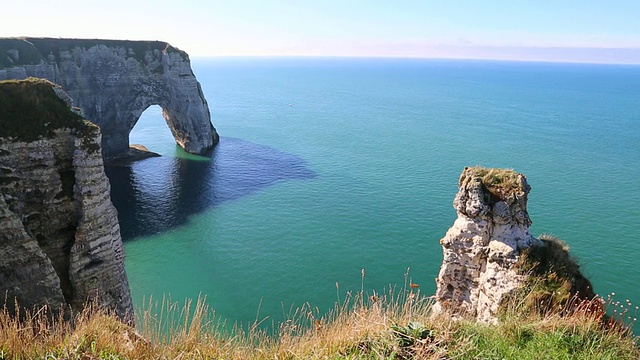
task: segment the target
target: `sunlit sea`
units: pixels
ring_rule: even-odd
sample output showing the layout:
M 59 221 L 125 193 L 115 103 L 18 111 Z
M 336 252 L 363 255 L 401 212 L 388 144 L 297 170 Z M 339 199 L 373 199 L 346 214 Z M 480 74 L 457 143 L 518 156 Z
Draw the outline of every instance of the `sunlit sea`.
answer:
M 112 199 L 118 210 L 126 252 L 126 266 L 135 306 L 166 295 L 177 301 L 204 296 L 220 318 L 246 325 L 258 320 L 271 327 L 306 302 L 324 312 L 349 292 L 383 292 L 391 286 L 401 290 L 407 280 L 419 284 L 422 294 L 433 294 L 442 256 L 439 242 L 456 217 L 452 202 L 462 168 L 475 165 L 511 168 L 526 174 L 532 189 L 528 202 L 533 234 L 550 233 L 566 240 L 599 294 L 640 303 L 640 66 L 436 60 L 308 58 L 226 58 L 192 60 L 192 65 L 207 98 L 213 122 L 222 138 L 211 158 L 186 154 L 176 146 L 157 105 L 146 110 L 131 134 L 131 143 L 140 143 L 163 156 L 107 169 L 112 185 Z

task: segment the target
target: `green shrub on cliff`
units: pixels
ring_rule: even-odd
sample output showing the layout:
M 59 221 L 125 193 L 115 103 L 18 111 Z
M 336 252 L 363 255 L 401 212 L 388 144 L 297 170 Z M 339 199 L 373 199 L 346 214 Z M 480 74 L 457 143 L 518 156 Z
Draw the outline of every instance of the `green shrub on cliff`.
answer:
M 548 313 L 569 312 L 583 307 L 585 302 L 595 310 L 602 307 L 596 301 L 592 301 L 596 296 L 590 281 L 584 277 L 577 262 L 569 253 L 569 248 L 563 241 L 552 235 L 544 234 L 538 238 L 543 242 L 538 246 L 533 246 L 524 250 L 515 266 L 517 271 L 522 275 L 526 276 L 526 281 L 521 289 L 517 289 L 510 295 L 502 306 L 502 310 L 511 314 L 527 314 L 533 312 L 543 314 Z

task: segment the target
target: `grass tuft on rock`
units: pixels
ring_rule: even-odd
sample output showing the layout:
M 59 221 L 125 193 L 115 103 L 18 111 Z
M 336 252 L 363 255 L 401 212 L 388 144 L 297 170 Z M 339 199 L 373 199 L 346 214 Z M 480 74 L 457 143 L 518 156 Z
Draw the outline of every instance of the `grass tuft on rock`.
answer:
M 527 194 L 529 190 L 525 175 L 519 173 L 511 169 L 488 168 L 477 166 L 475 167 L 466 167 L 461 176 L 459 186 L 465 186 L 464 182 L 472 181 L 474 179 L 478 178 L 489 192 L 496 198 L 500 200 L 506 200 Z

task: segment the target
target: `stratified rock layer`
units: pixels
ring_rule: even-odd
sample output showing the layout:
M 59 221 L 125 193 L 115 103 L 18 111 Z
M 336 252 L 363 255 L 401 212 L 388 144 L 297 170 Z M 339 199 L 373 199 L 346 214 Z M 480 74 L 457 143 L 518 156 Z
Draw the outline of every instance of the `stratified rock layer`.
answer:
M 457 212 L 457 219 L 440 242 L 443 248 L 443 262 L 437 280 L 435 312 L 448 311 L 454 314 L 473 317 L 481 321 L 489 322 L 495 321 L 502 299 L 510 292 L 523 284 L 525 277 L 514 268 L 522 251 L 532 246 L 542 245 L 540 241 L 532 236 L 529 231 L 531 221 L 527 212 L 527 196 L 530 189 L 525 176 L 509 170 L 474 168 L 466 168 L 460 176 L 458 193 L 455 197 L 453 205 Z
M 188 54 L 163 42 L 151 41 L 84 40 L 78 39 L 13 38 L 0 40 L 0 80 L 33 77 L 45 78 L 61 86 L 83 111 L 86 118 L 100 126 L 102 134 L 102 145 L 104 156 L 108 160 L 126 155 L 129 148 L 129 134 L 144 111 L 151 105 L 159 105 L 177 143 L 190 153 L 204 153 L 218 143 L 218 136 L 211 122 L 207 103 L 200 86 L 192 71 Z
M 89 300 L 96 300 L 102 305 L 115 310 L 122 318 L 128 318 L 133 312 L 128 282 L 124 267 L 124 253 L 116 211 L 110 200 L 110 186 L 104 170 L 100 146 L 100 133 L 98 127 L 81 119 L 77 114 L 73 113 L 48 82 L 21 81 L 10 83 L 0 83 L 0 196 L 0 283 L 1 302 L 12 310 L 15 298 L 20 306 L 29 307 L 48 304 L 55 309 L 68 305 L 77 310 L 82 308 Z

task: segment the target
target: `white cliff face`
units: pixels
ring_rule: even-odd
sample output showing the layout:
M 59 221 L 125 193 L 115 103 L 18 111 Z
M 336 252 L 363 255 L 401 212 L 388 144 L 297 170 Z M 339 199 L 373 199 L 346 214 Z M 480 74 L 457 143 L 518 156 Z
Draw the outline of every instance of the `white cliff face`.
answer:
M 485 183 L 477 168 L 466 168 L 460 178 L 458 192 L 454 200 L 454 207 L 457 213 L 457 219 L 440 242 L 443 247 L 443 262 L 437 279 L 436 304 L 434 310 L 438 312 L 447 311 L 455 315 L 470 316 L 484 322 L 495 322 L 500 304 L 505 295 L 522 285 L 524 280 L 523 275 L 518 274 L 514 266 L 523 250 L 542 243 L 530 234 L 529 229 L 531 222 L 526 209 L 529 186 L 524 175 L 511 172 L 501 173 L 509 179 L 511 189 L 506 189 Z
M 114 310 L 123 318 L 128 318 L 133 312 L 128 282 L 124 267 L 124 254 L 116 211 L 110 200 L 110 186 L 104 170 L 100 146 L 100 132 L 96 126 L 71 117 L 69 126 L 47 129 L 46 136 L 26 141 L 8 130 L 12 125 L 25 120 L 20 118 L 0 118 L 0 230 L 0 286 L 1 302 L 13 307 L 13 298 L 24 308 L 48 304 L 55 309 L 68 305 L 77 310 L 82 308 L 89 300 L 95 299 L 100 304 Z M 54 121 L 44 118 L 37 120 L 52 127 Z M 77 116 L 67 109 L 67 116 Z M 56 96 L 49 86 L 50 96 Z M 7 114 L 0 109 L 0 117 Z M 33 107 L 38 106 L 35 98 Z
M 162 106 L 164 117 L 174 136 L 176 142 L 188 152 L 201 154 L 215 146 L 219 138 L 211 122 L 208 105 L 200 86 L 192 71 L 188 54 L 162 42 L 28 38 L 23 40 L 11 39 L 0 39 L 0 80 L 33 77 L 45 78 L 60 85 L 83 111 L 85 117 L 101 127 L 103 152 L 106 160 L 126 155 L 129 148 L 129 134 L 144 111 L 151 105 Z
M 21 220 L 21 216 L 10 210 L 5 200 L 5 196 L 0 196 L 0 226 L 3 230 L 0 234 L 0 251 L 3 255 L 0 259 L 0 289 L 2 297 L 0 303 L 5 304 L 13 313 L 14 298 L 20 299 L 20 304 L 28 308 L 47 303 L 55 307 L 65 303 L 60 283 L 60 279 L 54 268 L 51 260 L 33 237 L 29 235 Z

